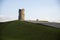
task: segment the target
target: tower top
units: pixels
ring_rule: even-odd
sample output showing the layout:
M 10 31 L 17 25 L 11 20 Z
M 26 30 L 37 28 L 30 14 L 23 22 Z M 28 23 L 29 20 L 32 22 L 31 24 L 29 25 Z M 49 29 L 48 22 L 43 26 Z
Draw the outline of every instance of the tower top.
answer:
M 24 10 L 24 8 L 21 9 Z
M 21 11 L 21 9 L 24 10 L 24 8 L 20 8 Z
M 25 9 L 23 8 L 21 9 L 19 9 L 19 11 L 23 11 Z

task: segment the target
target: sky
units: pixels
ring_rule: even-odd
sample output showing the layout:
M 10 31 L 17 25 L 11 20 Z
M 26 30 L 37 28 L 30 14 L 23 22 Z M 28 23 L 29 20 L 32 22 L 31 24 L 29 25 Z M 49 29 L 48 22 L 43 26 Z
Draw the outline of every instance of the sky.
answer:
M 53 21 L 60 22 L 60 11 L 59 13 L 60 9 L 60 0 L 0 0 L 0 21 L 5 20 L 3 21 L 8 20 L 17 20 L 18 18 L 18 13 L 19 15 L 18 10 L 24 8 L 25 10 L 25 20 L 37 20 L 35 19 L 44 20 Z

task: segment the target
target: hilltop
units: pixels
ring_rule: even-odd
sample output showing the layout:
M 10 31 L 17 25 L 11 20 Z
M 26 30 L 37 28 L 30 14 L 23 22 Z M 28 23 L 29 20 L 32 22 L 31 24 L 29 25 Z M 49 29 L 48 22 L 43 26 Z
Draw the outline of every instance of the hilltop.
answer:
M 41 24 L 37 24 L 23 21 L 24 22 L 20 21 L 10 21 L 12 22 L 8 22 L 0 23 L 0 33 L 1 37 L 0 35 L 0 40 L 60 40 L 60 29 L 58 28 L 47 26 L 45 26 Z

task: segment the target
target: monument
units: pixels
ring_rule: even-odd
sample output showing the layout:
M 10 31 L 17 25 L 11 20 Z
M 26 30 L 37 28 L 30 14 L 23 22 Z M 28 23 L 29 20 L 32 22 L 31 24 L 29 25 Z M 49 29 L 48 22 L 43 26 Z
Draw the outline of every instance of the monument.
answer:
M 19 15 L 18 20 L 23 21 L 24 21 L 24 16 L 25 18 L 24 11 L 26 10 L 22 9 L 19 9 Z

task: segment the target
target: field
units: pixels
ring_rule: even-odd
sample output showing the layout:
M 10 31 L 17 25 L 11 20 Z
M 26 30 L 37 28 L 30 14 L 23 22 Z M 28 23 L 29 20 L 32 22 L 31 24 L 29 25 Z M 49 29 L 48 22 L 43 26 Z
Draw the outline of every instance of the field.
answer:
M 36 24 L 28 22 L 23 21 L 25 22 L 19 21 L 12 21 L 10 22 L 0 23 L 0 40 L 60 40 L 60 29 L 58 28 L 51 27 L 49 26 L 45 26 L 40 24 Z

